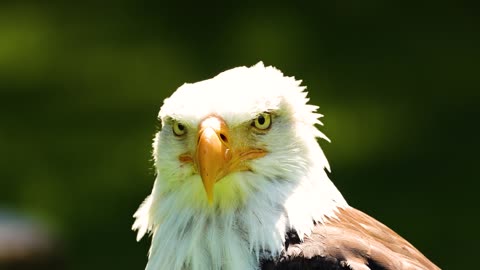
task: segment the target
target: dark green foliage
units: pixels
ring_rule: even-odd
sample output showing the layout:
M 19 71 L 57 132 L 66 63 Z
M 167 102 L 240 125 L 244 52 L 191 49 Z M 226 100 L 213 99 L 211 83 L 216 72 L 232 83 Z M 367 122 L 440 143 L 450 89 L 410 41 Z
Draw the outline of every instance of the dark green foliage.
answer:
M 156 116 L 163 100 L 183 83 L 205 79 L 234 66 L 254 64 L 260 60 L 304 81 L 311 93 L 312 103 L 319 105 L 325 125 L 322 129 L 333 143 L 321 143 L 331 163 L 333 180 L 350 203 L 388 225 L 411 242 L 443 269 L 466 269 L 474 255 L 474 240 L 478 238 L 477 204 L 478 177 L 479 69 L 480 58 L 479 19 L 474 8 L 459 2 L 444 4 L 436 2 L 395 5 L 382 1 L 327 1 L 310 5 L 283 5 L 279 3 L 249 8 L 190 6 L 182 2 L 171 2 L 175 7 L 143 4 L 133 1 L 116 1 L 114 6 L 53 1 L 50 5 L 2 3 L 0 11 L 0 207 L 32 215 L 43 221 L 63 239 L 68 269 L 142 269 L 146 263 L 149 240 L 135 243 L 135 235 L 130 230 L 132 215 L 151 189 L 154 178 L 151 159 L 151 140 L 157 125 Z

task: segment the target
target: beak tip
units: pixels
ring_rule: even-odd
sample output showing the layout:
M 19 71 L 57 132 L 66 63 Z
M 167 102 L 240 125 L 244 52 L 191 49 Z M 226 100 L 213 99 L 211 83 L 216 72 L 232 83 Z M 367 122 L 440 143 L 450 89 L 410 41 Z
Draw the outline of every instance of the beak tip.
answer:
M 208 205 L 212 206 L 213 204 L 213 193 L 212 195 L 208 194 L 207 195 L 207 199 Z

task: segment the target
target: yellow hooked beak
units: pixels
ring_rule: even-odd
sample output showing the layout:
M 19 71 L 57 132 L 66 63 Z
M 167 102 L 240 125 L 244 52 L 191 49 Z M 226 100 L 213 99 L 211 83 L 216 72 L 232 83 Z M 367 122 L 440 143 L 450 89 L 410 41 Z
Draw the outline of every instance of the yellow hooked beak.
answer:
M 207 196 L 208 201 L 211 205 L 214 195 L 214 184 L 219 181 L 231 172 L 250 170 L 245 161 L 248 160 L 262 157 L 266 155 L 266 151 L 261 149 L 253 148 L 236 147 L 236 145 L 240 146 L 249 145 L 241 142 L 237 143 L 232 142 L 228 127 L 223 119 L 217 116 L 210 116 L 202 121 L 199 126 L 197 137 L 197 141 L 196 152 L 193 161 L 201 177 Z

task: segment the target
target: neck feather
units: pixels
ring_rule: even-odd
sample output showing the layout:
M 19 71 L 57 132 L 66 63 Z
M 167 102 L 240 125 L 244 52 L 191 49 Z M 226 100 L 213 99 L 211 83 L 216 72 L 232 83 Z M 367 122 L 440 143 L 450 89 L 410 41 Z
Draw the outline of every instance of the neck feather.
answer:
M 187 197 L 195 187 L 191 185 L 180 186 L 175 192 L 167 192 L 162 185 L 162 175 L 158 174 L 152 193 L 145 201 L 136 213 L 133 229 L 138 229 L 138 240 L 147 232 L 151 232 L 153 237 L 146 270 L 163 269 L 191 269 L 195 270 L 208 269 L 257 269 L 259 260 L 266 256 L 278 256 L 284 247 L 285 233 L 293 229 L 297 232 L 301 240 L 310 234 L 315 222 L 320 223 L 327 217 L 335 217 L 335 210 L 339 207 L 343 208 L 348 205 L 340 193 L 329 179 L 324 169 L 325 164 L 312 164 L 311 168 L 319 168 L 302 173 L 298 171 L 291 174 L 295 176 L 295 181 L 286 181 L 282 179 L 248 179 L 251 183 L 250 197 L 239 207 L 225 211 L 212 207 L 182 207 L 185 203 L 179 200 Z M 319 162 L 318 153 L 313 153 L 317 157 L 312 163 Z

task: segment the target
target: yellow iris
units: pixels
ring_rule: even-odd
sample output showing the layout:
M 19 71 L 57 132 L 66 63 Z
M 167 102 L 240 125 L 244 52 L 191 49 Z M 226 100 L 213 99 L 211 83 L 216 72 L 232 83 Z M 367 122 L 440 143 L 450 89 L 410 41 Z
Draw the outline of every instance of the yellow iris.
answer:
M 254 120 L 253 125 L 256 128 L 260 130 L 265 130 L 269 128 L 270 128 L 272 122 L 271 120 L 271 116 L 270 114 L 265 112 L 266 113 L 262 113 Z

